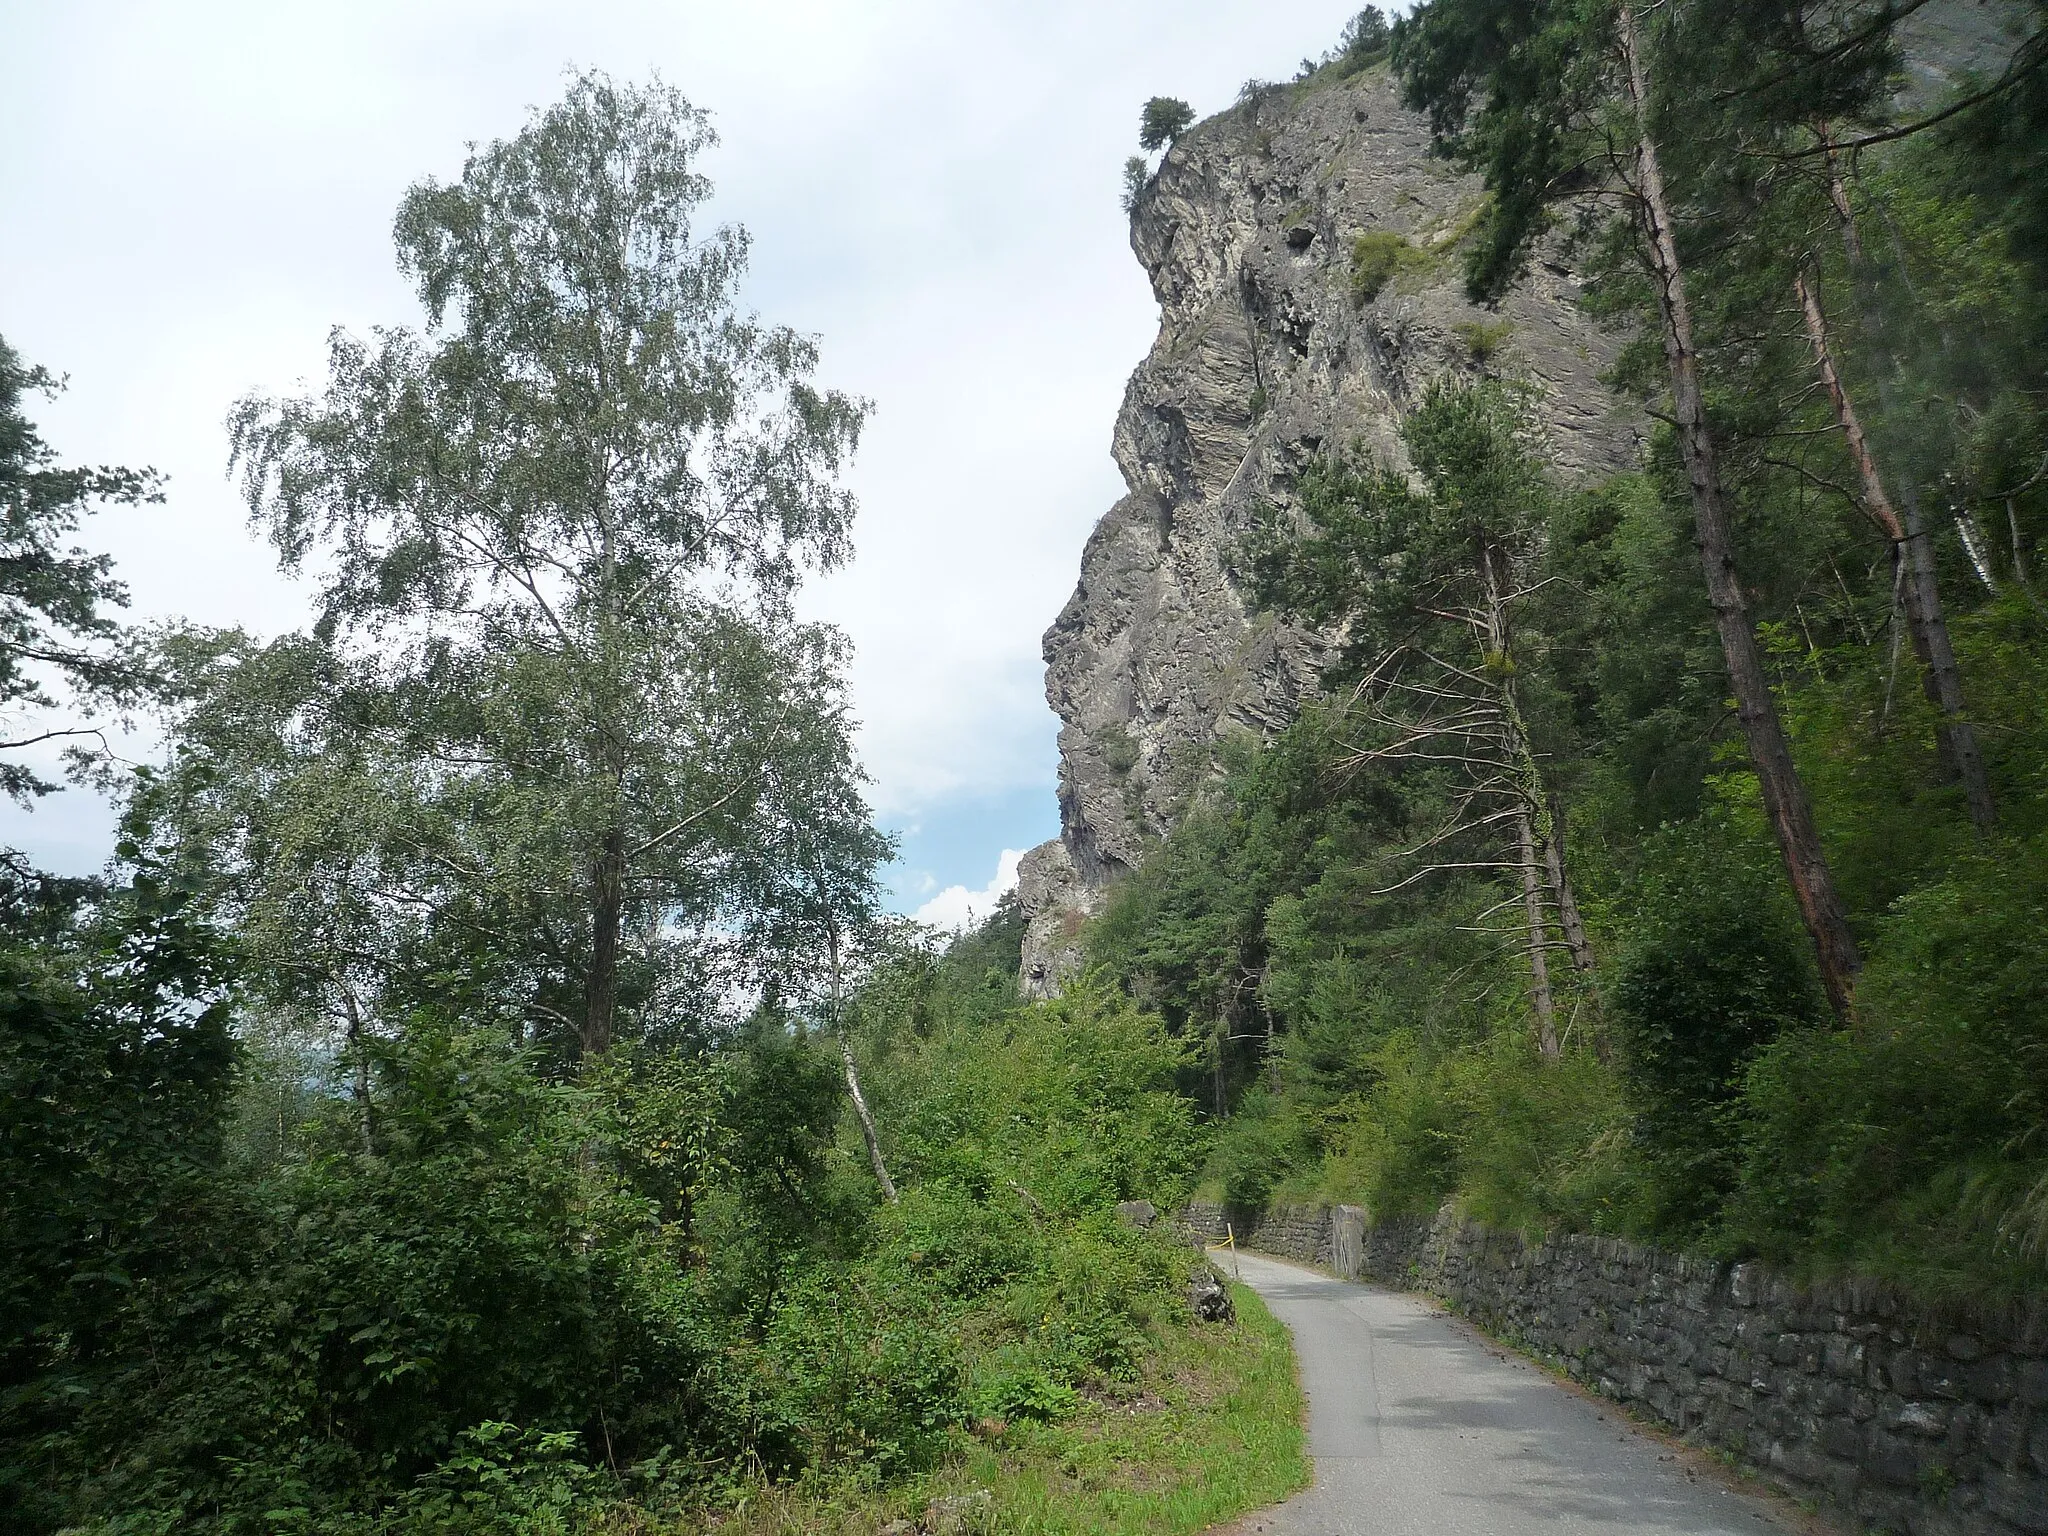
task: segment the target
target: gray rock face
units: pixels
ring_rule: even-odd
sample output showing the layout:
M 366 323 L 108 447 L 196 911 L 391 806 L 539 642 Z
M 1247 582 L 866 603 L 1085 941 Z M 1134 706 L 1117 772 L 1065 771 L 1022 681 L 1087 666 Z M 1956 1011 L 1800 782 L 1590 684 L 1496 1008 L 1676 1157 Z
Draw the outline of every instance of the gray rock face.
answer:
M 1384 67 L 1342 83 L 1279 88 L 1191 129 L 1171 150 L 1133 215 L 1132 242 L 1161 306 L 1160 335 L 1128 385 L 1112 447 L 1128 489 L 1088 539 L 1075 592 L 1044 638 L 1047 698 L 1060 718 L 1061 847 L 1033 851 L 1041 877 L 1022 897 L 1033 924 L 1025 949 L 1026 991 L 1045 996 L 1079 955 L 1074 932 L 1102 889 L 1172 828 L 1195 790 L 1217 771 L 1217 746 L 1234 731 L 1264 736 L 1284 726 L 1316 684 L 1327 641 L 1252 611 L 1241 588 L 1236 549 L 1260 502 L 1285 508 L 1294 476 L 1319 453 L 1362 449 L 1401 463 L 1400 422 L 1438 378 L 1513 375 L 1536 385 L 1549 448 L 1567 475 L 1612 470 L 1635 458 L 1643 419 L 1599 384 L 1616 346 L 1575 305 L 1577 282 L 1562 249 L 1550 248 L 1495 310 L 1467 301 L 1456 244 L 1480 204 L 1480 185 L 1429 155 L 1426 121 L 1401 107 Z M 1390 272 L 1370 294 L 1354 283 L 1354 247 L 1361 236 L 1377 237 Z
M 1196 1268 L 1190 1281 L 1189 1292 L 1191 1308 L 1197 1320 L 1207 1322 L 1226 1322 L 1234 1320 L 1234 1303 L 1222 1278 L 1211 1266 L 1204 1264 Z
M 1061 978 L 1072 973 L 1082 958 L 1080 939 L 1084 922 L 1096 911 L 1102 886 L 1082 880 L 1062 840 L 1055 839 L 1027 851 L 1020 860 L 1017 887 L 1020 905 L 1030 918 L 1022 948 L 1020 983 L 1027 999 L 1042 1000 L 1059 995 Z

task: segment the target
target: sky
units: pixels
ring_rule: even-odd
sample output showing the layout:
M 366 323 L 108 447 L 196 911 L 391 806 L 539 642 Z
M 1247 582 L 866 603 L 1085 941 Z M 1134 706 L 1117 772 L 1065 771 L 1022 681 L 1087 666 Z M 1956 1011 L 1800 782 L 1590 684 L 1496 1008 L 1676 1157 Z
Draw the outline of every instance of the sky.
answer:
M 877 820 L 901 840 L 887 883 L 896 906 L 939 923 L 986 915 L 1029 846 L 1057 834 L 1055 719 L 1043 700 L 1040 637 L 1070 593 L 1087 533 L 1123 490 L 1108 448 L 1125 381 L 1152 341 L 1158 316 L 1117 199 L 1142 100 L 1157 93 L 1185 97 L 1203 116 L 1229 104 L 1246 78 L 1284 78 L 1335 42 L 1354 0 L 554 0 L 290 0 L 0 0 L 0 331 L 24 357 L 69 377 L 68 391 L 31 411 L 65 461 L 151 465 L 169 476 L 165 505 L 103 512 L 83 540 L 114 555 L 139 619 L 176 616 L 276 635 L 306 621 L 305 595 L 277 573 L 225 477 L 224 415 L 239 396 L 318 386 L 329 328 L 417 323 L 418 305 L 393 264 L 389 220 L 409 184 L 459 176 L 466 144 L 509 136 L 580 67 L 664 80 L 711 114 L 722 142 L 705 163 L 718 188 L 704 223 L 744 224 L 754 239 L 744 306 L 822 339 L 824 383 L 872 398 L 876 409 L 848 481 L 861 499 L 856 560 L 806 589 L 806 613 L 844 628 L 856 648 L 849 682 Z M 105 802 L 73 788 L 26 811 L 0 804 L 0 839 L 65 872 L 96 869 L 112 845 Z

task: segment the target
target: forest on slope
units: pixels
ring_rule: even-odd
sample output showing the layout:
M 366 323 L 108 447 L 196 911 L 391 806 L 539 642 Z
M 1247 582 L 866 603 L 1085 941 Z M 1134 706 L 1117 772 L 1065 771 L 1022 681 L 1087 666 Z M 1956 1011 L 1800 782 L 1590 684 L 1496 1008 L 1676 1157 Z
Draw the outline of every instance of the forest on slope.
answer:
M 1528 1230 L 1586 1229 L 1822 1273 L 1878 1275 L 1936 1300 L 2040 1302 L 2048 1287 L 2048 614 L 2034 570 L 2048 515 L 2047 11 L 2014 6 L 2010 61 L 1927 102 L 1902 89 L 1914 3 L 1598 4 L 1433 0 L 1390 28 L 1391 69 L 1447 156 L 1484 176 L 1489 199 L 1463 245 L 1472 295 L 1498 295 L 1541 237 L 1564 240 L 1588 273 L 1586 302 L 1626 340 L 1613 383 L 1647 403 L 1656 427 L 1643 464 L 1589 486 L 1559 476 L 1507 354 L 1440 379 L 1404 424 L 1405 464 L 1336 443 L 1242 539 L 1237 566 L 1262 607 L 1335 636 L 1322 699 L 1276 741 L 1225 740 L 1223 774 L 1118 889 L 1088 936 L 1091 960 L 1204 1054 L 1185 1082 L 1218 1127 L 1206 1187 L 1244 1207 L 1289 1197 L 1360 1200 L 1377 1216 L 1429 1214 L 1450 1198 L 1475 1217 Z M 1361 304 L 1399 281 L 1379 239 L 1358 240 Z

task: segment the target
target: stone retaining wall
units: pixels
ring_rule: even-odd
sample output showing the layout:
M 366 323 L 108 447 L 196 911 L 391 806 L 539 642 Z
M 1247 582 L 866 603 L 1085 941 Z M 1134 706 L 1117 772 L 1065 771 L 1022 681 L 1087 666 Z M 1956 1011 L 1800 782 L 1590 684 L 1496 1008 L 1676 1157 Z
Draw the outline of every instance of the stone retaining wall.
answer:
M 1916 1311 L 1882 1286 L 1845 1284 L 1803 1290 L 1756 1264 L 1729 1265 L 1582 1234 L 1532 1242 L 1442 1213 L 1435 1219 L 1365 1224 L 1356 1207 L 1292 1207 L 1248 1215 L 1190 1207 L 1190 1231 L 1229 1219 L 1243 1245 L 1436 1296 L 1490 1332 L 1552 1362 L 1586 1385 L 1705 1445 L 1731 1451 L 1797 1495 L 1827 1499 L 1879 1530 L 1923 1536 L 2048 1533 L 2048 1339 L 2036 1322 L 1998 1318 L 1942 1319 Z
M 1219 1243 L 1232 1234 L 1239 1245 L 1301 1262 L 1328 1266 L 1332 1264 L 1332 1207 L 1305 1205 L 1277 1206 L 1261 1210 L 1197 1201 L 1186 1206 L 1180 1220 L 1190 1235 L 1205 1243 Z

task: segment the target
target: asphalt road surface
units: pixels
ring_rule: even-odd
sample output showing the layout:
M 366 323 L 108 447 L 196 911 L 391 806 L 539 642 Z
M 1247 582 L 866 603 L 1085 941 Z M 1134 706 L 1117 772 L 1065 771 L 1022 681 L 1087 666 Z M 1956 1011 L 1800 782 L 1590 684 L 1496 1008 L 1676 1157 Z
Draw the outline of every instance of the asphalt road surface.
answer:
M 1526 1362 L 1490 1349 L 1461 1324 L 1411 1296 L 1353 1284 L 1260 1255 L 1218 1256 L 1219 1265 L 1255 1289 L 1293 1333 L 1309 1408 L 1309 1448 L 1316 1464 L 1313 1488 L 1240 1529 L 1294 1536 L 1554 1536 L 1569 1532 L 1628 1532 L 1656 1536 L 1750 1536 L 1786 1530 L 1760 1501 L 1688 1472 L 1684 1460 L 1606 1408 L 1570 1392 Z

